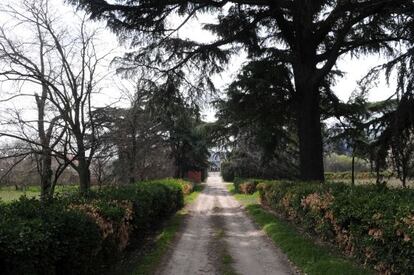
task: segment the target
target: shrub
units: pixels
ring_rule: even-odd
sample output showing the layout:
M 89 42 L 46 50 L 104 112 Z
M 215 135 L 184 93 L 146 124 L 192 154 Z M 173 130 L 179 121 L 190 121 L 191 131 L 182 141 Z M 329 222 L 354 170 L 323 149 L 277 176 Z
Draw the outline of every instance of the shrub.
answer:
M 240 193 L 247 194 L 252 194 L 256 192 L 256 186 L 254 182 L 245 182 L 241 184 L 240 183 L 239 189 Z
M 386 274 L 414 274 L 414 265 L 412 259 L 414 259 L 414 190 L 399 190 L 380 188 L 373 186 L 362 186 L 352 187 L 338 183 L 331 183 L 327 184 L 279 181 L 259 184 L 259 189 L 262 203 L 284 216 L 288 219 L 300 224 L 307 231 L 339 246 L 346 254 L 354 256 L 363 262 L 371 265 L 380 272 Z
M 84 274 L 89 273 L 98 266 L 102 264 L 96 253 L 101 244 L 99 228 L 94 222 L 81 212 L 74 210 L 65 210 L 60 203 L 55 203 L 46 207 L 37 200 L 22 197 L 19 201 L 1 207 L 0 230 L 0 265 L 4 274 L 66 274 L 75 273 Z
M 256 188 L 257 185 L 262 182 L 266 182 L 266 180 L 258 179 L 249 179 L 235 178 L 234 181 L 234 187 L 236 193 L 251 194 L 255 193 L 257 191 Z
M 230 162 L 222 162 L 221 165 L 221 175 L 224 181 L 227 182 L 231 182 L 235 180 L 235 172 Z
M 145 182 L 123 187 L 108 187 L 96 192 L 92 192 L 89 198 L 81 198 L 73 194 L 55 199 L 46 204 L 34 199 L 22 198 L 18 201 L 0 205 L 0 263 L 2 274 L 92 274 L 100 273 L 104 267 L 115 261 L 132 239 L 143 239 L 166 218 L 183 206 L 183 190 L 189 190 L 188 183 L 171 179 Z
M 194 183 L 191 182 L 186 180 L 181 179 L 167 178 L 168 179 L 157 180 L 147 181 L 147 183 L 159 183 L 168 184 L 172 186 L 177 186 L 181 188 L 185 196 L 193 192 L 194 188 Z
M 352 178 L 352 173 L 351 171 L 347 171 L 345 172 L 326 172 L 325 175 L 325 179 L 328 180 L 351 180 Z M 376 174 L 375 173 L 367 172 L 355 172 L 355 179 L 364 180 L 374 179 L 376 178 Z M 393 176 L 391 172 L 387 171 L 384 171 L 380 173 L 381 177 L 389 178 L 389 177 Z

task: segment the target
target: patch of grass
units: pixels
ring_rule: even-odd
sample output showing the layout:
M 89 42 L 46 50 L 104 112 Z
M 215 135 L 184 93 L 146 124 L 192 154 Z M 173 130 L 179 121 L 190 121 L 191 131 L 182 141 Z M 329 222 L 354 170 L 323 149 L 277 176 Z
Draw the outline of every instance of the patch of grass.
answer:
M 220 273 L 224 275 L 235 275 L 239 274 L 237 273 L 236 272 L 232 266 L 233 262 L 234 264 L 234 260 L 228 253 L 226 249 L 223 253 L 221 260 Z
M 237 193 L 236 194 L 235 189 L 233 184 L 228 184 L 227 187 L 228 191 L 241 203 L 246 206 L 252 204 L 259 204 L 260 202 L 260 196 L 258 191 L 253 194 L 249 195 L 250 194 L 243 194 Z
M 229 255 L 224 255 L 222 260 L 223 264 L 229 265 L 228 264 L 234 263 L 234 259 Z
M 222 239 L 225 235 L 225 231 L 222 229 L 216 229 L 215 232 L 215 238 L 220 239 Z
M 193 203 L 204 188 L 206 186 L 202 184 L 198 184 L 194 186 L 193 192 L 188 195 L 184 197 L 184 201 L 186 205 L 189 204 Z
M 167 224 L 162 230 L 156 238 L 153 248 L 146 254 L 139 259 L 138 264 L 134 268 L 131 273 L 124 273 L 127 274 L 144 275 L 149 274 L 153 274 L 161 261 L 163 256 L 170 246 L 183 221 L 186 214 L 179 212 L 170 219 Z
M 246 208 L 249 214 L 253 219 L 266 233 L 272 240 L 302 272 L 311 275 L 328 275 L 332 274 L 351 275 L 355 275 L 374 274 L 374 272 L 363 268 L 353 263 L 348 259 L 340 255 L 336 252 L 327 247 L 317 244 L 311 239 L 301 234 L 291 225 L 263 209 L 259 204 L 259 195 L 257 192 L 252 195 L 234 194 L 234 188 L 229 184 L 228 189 Z
M 214 230 L 215 246 L 214 250 L 219 260 L 218 263 L 218 270 L 220 274 L 225 275 L 236 275 L 238 274 L 233 267 L 234 260 L 230 254 L 226 243 L 224 239 L 226 235 L 225 231 L 220 224 L 220 220 L 217 220 L 217 216 L 216 219 L 216 223 Z M 217 209 L 219 209 L 218 206 Z
M 135 259 L 132 259 L 118 269 L 116 269 L 116 274 L 125 274 L 143 275 L 154 274 L 154 273 L 161 262 L 162 258 L 172 244 L 177 233 L 181 227 L 187 214 L 187 210 L 182 209 L 171 218 L 155 237 L 150 249 L 147 253 L 131 256 Z M 204 185 L 196 185 L 192 193 L 184 197 L 185 205 L 188 205 L 194 202 L 203 189 Z
M 25 195 L 25 196 L 29 198 L 37 197 L 41 194 L 37 191 L 28 190 L 24 191 L 18 190 L 13 190 L 13 188 L 11 187 L 9 188 L 1 188 L 0 191 L 0 201 L 6 202 L 11 202 L 19 199 L 20 197 Z
M 6 203 L 14 201 L 19 199 L 20 197 L 25 196 L 29 198 L 38 198 L 40 195 L 40 186 L 34 185 L 28 185 L 22 190 L 15 190 L 15 186 L 6 186 L 0 187 L 0 201 L 6 202 Z M 55 194 L 61 193 L 60 194 L 71 192 L 75 192 L 79 189 L 77 185 L 58 185 L 55 190 Z

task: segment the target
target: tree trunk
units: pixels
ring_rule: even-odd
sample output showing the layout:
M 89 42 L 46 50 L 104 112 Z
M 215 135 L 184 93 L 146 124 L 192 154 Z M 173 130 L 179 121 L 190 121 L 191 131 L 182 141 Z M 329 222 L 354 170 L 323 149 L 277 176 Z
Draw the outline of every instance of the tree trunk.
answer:
M 406 181 L 408 173 L 408 164 L 409 158 L 407 158 L 403 153 L 401 158 L 402 160 L 401 171 L 402 169 L 402 182 L 403 188 L 407 188 Z
M 38 119 L 37 126 L 38 134 L 40 141 L 42 147 L 40 155 L 40 179 L 41 193 L 40 197 L 42 201 L 48 200 L 53 196 L 52 181 L 53 172 L 52 169 L 52 151 L 50 147 L 50 137 L 46 134 L 45 125 L 45 117 L 46 95 L 46 90 L 43 85 L 42 96 L 37 95 L 37 93 L 35 97 L 38 111 Z
M 381 184 L 380 175 L 380 161 L 378 155 L 376 158 L 376 183 L 377 185 Z
M 352 178 L 351 183 L 353 187 L 355 184 L 355 156 L 353 152 L 352 157 Z
M 319 92 L 316 85 L 309 85 L 307 78 L 297 75 L 295 76 L 297 99 L 297 123 L 299 142 L 300 168 L 300 175 L 302 180 L 307 181 L 324 181 L 323 152 L 323 144 L 321 131 L 322 129 L 320 119 Z
M 301 3 L 294 1 L 295 8 L 292 16 L 294 17 L 292 26 L 295 32 L 293 50 L 295 53 L 294 60 L 292 64 L 293 68 L 295 89 L 297 127 L 299 142 L 300 175 L 302 180 L 307 181 L 324 181 L 323 152 L 323 144 L 321 132 L 322 129 L 320 119 L 320 98 L 319 89 L 322 79 L 317 68 L 317 44 L 314 40 L 313 18 L 312 13 L 313 6 L 312 1 L 300 1 Z
M 89 164 L 86 157 L 86 153 L 84 148 L 83 141 L 82 142 L 80 138 L 77 143 L 78 147 L 78 164 L 76 168 L 79 178 L 80 193 L 84 196 L 88 194 L 90 190 L 90 175 Z
M 178 178 L 176 179 L 180 178 L 180 173 L 181 169 L 180 164 L 176 162 L 174 172 L 174 178 Z
M 88 194 L 90 190 L 90 174 L 89 167 L 87 164 L 86 159 L 81 160 L 80 158 L 79 163 L 77 169 L 78 174 L 79 178 L 80 190 L 81 195 L 85 195 L 84 196 Z
M 185 168 L 182 166 L 181 165 L 180 174 L 180 178 L 182 178 L 182 179 L 186 177 L 186 172 L 187 172 Z
M 136 182 L 135 173 L 135 162 L 133 162 L 132 159 L 129 163 L 129 167 L 128 171 L 129 177 L 129 183 L 132 184 Z
M 132 149 L 130 153 L 129 170 L 129 183 L 131 184 L 135 183 L 136 179 L 135 174 L 136 176 L 136 169 L 137 163 L 136 158 L 138 147 L 137 149 L 136 132 L 135 127 L 131 126 L 131 141 Z M 134 124 L 132 123 L 131 123 L 132 125 Z
M 53 172 L 51 167 L 52 161 L 52 159 L 50 149 L 44 149 L 42 150 L 41 157 L 41 171 L 40 175 L 41 185 L 41 200 L 44 201 L 49 199 L 53 196 L 52 181 Z

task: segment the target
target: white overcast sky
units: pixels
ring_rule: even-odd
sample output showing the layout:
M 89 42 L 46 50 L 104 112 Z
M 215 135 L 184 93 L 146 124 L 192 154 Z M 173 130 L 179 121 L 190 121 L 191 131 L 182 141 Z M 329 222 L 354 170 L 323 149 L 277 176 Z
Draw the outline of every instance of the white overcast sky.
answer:
M 354 59 L 347 56 L 338 61 L 338 68 L 346 72 L 345 77 L 339 80 L 336 86 L 333 88 L 340 99 L 346 101 L 356 86 L 356 82 L 367 73 L 370 68 L 384 61 L 377 56 L 373 56 L 362 58 Z M 201 29 L 201 25 L 212 21 L 215 18 L 211 16 L 202 16 L 195 20 L 185 26 L 178 34 L 181 37 L 185 37 L 204 42 L 210 41 L 215 38 L 208 32 Z M 241 53 L 232 59 L 225 73 L 214 77 L 214 81 L 217 87 L 223 89 L 231 82 L 241 65 L 246 61 L 246 57 L 245 53 Z M 102 51 L 106 51 L 110 49 L 116 49 L 114 55 L 120 55 L 125 49 L 119 47 L 116 37 L 108 30 L 103 30 L 101 34 L 102 47 Z M 104 92 L 105 96 L 100 99 L 103 105 L 107 104 L 107 101 L 112 101 L 119 97 L 119 90 L 115 82 L 110 79 L 105 84 Z M 393 87 L 389 88 L 383 80 L 369 95 L 370 100 L 375 101 L 388 98 L 392 93 Z M 71 15 L 70 11 L 74 8 L 65 5 L 62 0 L 54 0 L 49 2 L 61 13 L 68 15 L 63 17 L 63 20 L 71 20 Z M 214 110 L 205 110 L 204 113 L 208 121 L 214 120 Z M 6 17 L 0 14 L 0 25 L 10 24 Z M 1 0 L 1 4 L 11 3 L 15 5 L 17 1 L 13 0 Z M 0 88 L 0 98 L 4 96 L 5 90 L 4 86 Z M 104 22 L 100 25 L 104 26 Z

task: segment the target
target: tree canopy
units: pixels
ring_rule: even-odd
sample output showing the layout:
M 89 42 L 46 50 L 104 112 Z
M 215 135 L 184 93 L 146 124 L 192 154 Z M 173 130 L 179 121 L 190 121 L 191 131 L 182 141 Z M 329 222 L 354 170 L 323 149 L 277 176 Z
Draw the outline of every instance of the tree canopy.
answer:
M 198 85 L 191 87 L 202 90 L 211 87 L 210 75 L 222 72 L 230 57 L 243 49 L 247 51 L 251 60 L 263 60 L 283 65 L 291 71 L 287 81 L 291 81 L 299 143 L 301 174 L 303 179 L 323 179 L 323 169 L 320 101 L 324 96 L 335 100 L 335 96 L 329 88 L 330 84 L 338 73 L 334 68 L 339 57 L 346 54 L 359 55 L 377 53 L 393 56 L 404 55 L 403 51 L 412 47 L 413 37 L 412 32 L 414 5 L 413 0 L 372 0 L 356 1 L 308 0 L 290 0 L 268 1 L 262 0 L 238 0 L 230 1 L 198 0 L 194 1 L 174 0 L 156 1 L 144 0 L 108 2 L 104 0 L 70 0 L 90 12 L 92 18 L 107 20 L 109 26 L 124 39 L 128 39 L 132 47 L 139 47 L 140 51 L 132 51 L 125 55 L 126 60 L 130 61 L 130 69 L 143 66 L 162 72 L 174 73 L 187 72 L 198 73 Z M 193 18 L 202 13 L 216 14 L 216 23 L 203 25 L 205 29 L 215 34 L 217 40 L 207 43 L 178 38 L 174 34 Z M 178 15 L 181 19 L 181 23 L 173 24 L 171 19 Z

